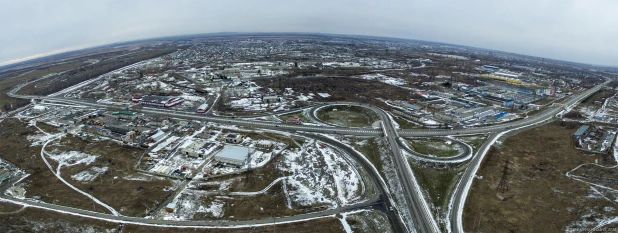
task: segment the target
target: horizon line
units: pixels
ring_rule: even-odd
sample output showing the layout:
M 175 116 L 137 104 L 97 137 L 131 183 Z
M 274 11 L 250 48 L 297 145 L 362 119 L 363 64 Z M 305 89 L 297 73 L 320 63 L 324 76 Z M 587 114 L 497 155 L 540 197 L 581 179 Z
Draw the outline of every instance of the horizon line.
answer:
M 392 39 L 413 41 L 442 44 L 454 46 L 466 47 L 484 50 L 488 50 L 505 53 L 510 53 L 522 56 L 527 56 L 542 59 L 548 59 L 557 61 L 574 63 L 599 67 L 614 68 L 618 68 L 616 65 L 608 65 L 587 63 L 539 56 L 506 51 L 502 50 L 485 48 L 467 45 L 456 44 L 447 42 L 437 41 L 432 41 L 408 38 L 384 36 L 350 34 L 338 34 L 318 32 L 202 32 L 204 33 L 183 34 L 162 36 L 146 38 L 131 39 L 123 41 L 119 41 L 99 44 L 82 45 L 59 49 L 54 50 L 47 52 L 31 55 L 25 57 L 8 60 L 0 62 L 0 69 L 13 65 L 31 62 L 38 59 L 42 59 L 53 56 L 72 52 L 117 44 L 123 44 L 149 40 L 166 39 L 170 39 L 174 37 L 193 36 L 211 36 L 219 34 L 222 36 L 233 36 L 259 34 L 294 34 L 317 35 L 325 36 L 366 37 L 372 37 L 378 39 Z

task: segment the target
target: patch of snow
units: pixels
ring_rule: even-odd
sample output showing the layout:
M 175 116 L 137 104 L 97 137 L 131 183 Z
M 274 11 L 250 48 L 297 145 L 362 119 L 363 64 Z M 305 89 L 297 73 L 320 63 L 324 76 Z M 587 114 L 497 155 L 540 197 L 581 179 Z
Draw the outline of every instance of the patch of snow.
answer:
M 88 182 L 92 181 L 101 175 L 105 173 L 108 169 L 108 167 L 91 167 L 91 168 L 80 172 L 73 175 L 70 177 L 73 179 L 80 182 Z
M 196 212 L 201 213 L 208 213 L 212 215 L 214 217 L 219 218 L 223 217 L 224 211 L 223 212 L 224 202 L 218 201 L 216 200 L 212 202 L 210 206 L 204 207 L 206 206 L 199 206 L 199 207 Z
M 77 151 L 67 151 L 69 152 L 65 152 L 58 154 L 49 154 L 50 159 L 51 159 L 66 166 L 73 166 L 79 164 L 83 164 L 88 165 L 93 162 L 94 162 L 98 155 L 91 155 L 83 152 Z

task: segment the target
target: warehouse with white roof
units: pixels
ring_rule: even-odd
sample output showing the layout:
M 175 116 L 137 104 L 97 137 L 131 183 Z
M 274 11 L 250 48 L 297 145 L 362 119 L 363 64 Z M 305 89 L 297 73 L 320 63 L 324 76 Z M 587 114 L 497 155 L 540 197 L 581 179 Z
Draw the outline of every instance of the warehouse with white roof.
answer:
M 245 164 L 248 158 L 248 155 L 255 150 L 248 147 L 237 146 L 231 145 L 227 145 L 214 156 L 215 161 L 241 166 Z

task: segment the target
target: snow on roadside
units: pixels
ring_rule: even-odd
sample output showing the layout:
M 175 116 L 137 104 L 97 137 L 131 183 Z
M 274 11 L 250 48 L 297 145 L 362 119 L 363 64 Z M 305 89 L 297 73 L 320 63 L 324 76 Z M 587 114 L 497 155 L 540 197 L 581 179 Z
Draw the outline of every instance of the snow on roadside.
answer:
M 347 233 L 353 233 L 353 232 L 350 225 L 349 224 L 346 219 L 347 215 L 347 213 L 343 213 L 341 218 L 340 219 L 341 222 L 343 227 L 346 232 Z
M 59 133 L 55 134 L 48 134 L 32 135 L 28 135 L 26 139 L 32 142 L 31 147 L 38 146 L 42 146 L 43 144 L 51 139 L 56 138 L 62 136 L 64 136 L 64 133 Z

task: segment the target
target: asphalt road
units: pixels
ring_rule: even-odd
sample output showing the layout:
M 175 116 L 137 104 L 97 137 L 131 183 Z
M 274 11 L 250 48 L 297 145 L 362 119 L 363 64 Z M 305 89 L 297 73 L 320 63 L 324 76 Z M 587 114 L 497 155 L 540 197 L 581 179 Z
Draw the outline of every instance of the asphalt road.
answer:
M 253 120 L 231 119 L 224 117 L 218 117 L 178 112 L 171 110 L 142 108 L 136 111 L 144 113 L 167 115 L 171 117 L 255 127 L 260 128 L 291 131 L 300 131 L 320 133 L 329 133 L 365 136 L 375 136 L 384 135 L 391 149 L 397 175 L 402 184 L 405 200 L 411 211 L 415 230 L 422 232 L 439 232 L 438 228 L 411 170 L 407 163 L 407 159 L 402 155 L 398 140 L 399 136 L 439 136 L 477 134 L 493 132 L 501 132 L 527 126 L 541 122 L 554 116 L 566 108 L 562 106 L 555 106 L 533 116 L 515 122 L 498 125 L 461 129 L 455 129 L 446 130 L 434 129 L 396 130 L 387 114 L 380 109 L 366 105 L 361 105 L 376 111 L 380 116 L 383 123 L 383 130 L 364 128 L 354 128 L 296 125 L 292 125 Z M 471 164 L 465 172 L 455 191 L 453 209 L 448 212 L 452 221 L 451 230 L 455 232 L 463 231 L 461 223 L 461 212 L 470 185 L 486 149 L 490 146 L 497 134 L 495 134 L 478 150 L 481 151 L 474 156 Z M 15 95 L 17 88 L 9 93 L 10 97 L 29 99 L 43 99 L 48 101 L 82 105 L 99 108 L 105 108 L 117 105 L 96 103 L 81 100 L 44 96 Z M 353 209 L 367 207 L 366 203 L 359 206 L 350 206 L 340 209 L 283 218 L 296 219 L 313 218 L 307 216 L 323 216 Z M 577 103 L 584 98 L 597 91 L 609 82 L 609 81 L 568 99 L 565 103 L 567 107 Z M 248 224 L 273 223 L 268 220 L 235 221 L 235 224 Z M 140 218 L 123 217 L 107 215 L 110 219 L 117 218 L 127 218 L 131 221 L 144 220 Z M 156 220 L 146 220 L 159 224 L 170 224 L 170 221 Z M 229 224 L 229 222 L 200 222 L 196 224 Z M 179 222 L 179 224 L 194 224 L 190 222 Z M 40 205 L 51 205 L 44 203 L 33 203 Z M 72 211 L 79 210 L 68 208 Z
M 96 212 L 53 204 L 28 200 L 18 199 L 1 195 L 1 198 L 15 203 L 28 205 L 34 208 L 41 208 L 63 213 L 71 214 L 89 218 L 94 218 L 108 221 L 156 226 L 174 226 L 197 227 L 202 227 L 206 226 L 215 227 L 233 226 L 238 227 L 249 227 L 257 225 L 270 225 L 274 222 L 277 224 L 283 224 L 298 221 L 303 221 L 335 215 L 343 212 L 347 212 L 361 209 L 374 208 L 382 208 L 382 204 L 378 199 L 353 205 L 345 206 L 341 208 L 291 216 L 258 219 L 252 220 L 237 220 L 233 221 L 227 220 L 184 221 L 149 219 L 137 217 L 117 216 L 110 214 Z
M 409 166 L 407 158 L 401 153 L 401 150 L 398 145 L 398 140 L 399 136 L 390 119 L 386 114 L 386 113 L 380 110 L 379 113 L 383 121 L 383 128 L 388 145 L 392 153 L 392 160 L 395 166 L 397 176 L 403 188 L 403 196 L 409 210 L 414 223 L 414 229 L 419 232 L 439 232 L 438 226 L 431 213 L 414 175 Z
M 561 111 L 564 109 L 561 107 L 551 107 L 551 108 L 541 113 L 518 122 L 511 123 L 509 126 L 502 126 L 485 127 L 489 132 L 493 131 L 495 133 L 487 139 L 477 152 L 455 188 L 448 214 L 450 221 L 450 232 L 459 233 L 463 233 L 463 225 L 462 218 L 464 205 L 470 188 L 476 173 L 486 153 L 491 146 L 502 134 L 511 130 L 528 127 L 552 118 Z M 594 93 L 610 82 L 609 80 L 604 83 L 577 95 L 573 96 L 566 100 L 565 105 L 570 106 L 575 105 L 585 98 Z

